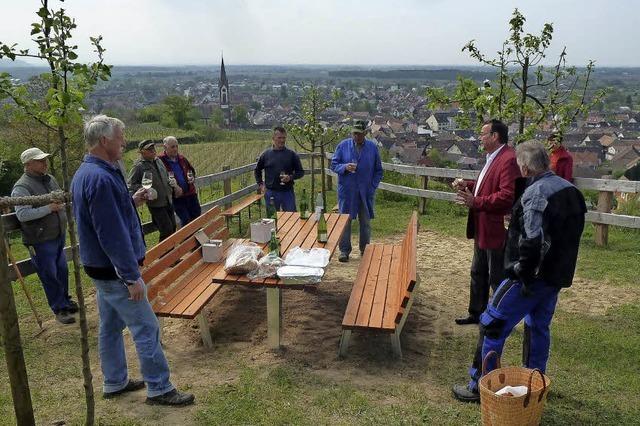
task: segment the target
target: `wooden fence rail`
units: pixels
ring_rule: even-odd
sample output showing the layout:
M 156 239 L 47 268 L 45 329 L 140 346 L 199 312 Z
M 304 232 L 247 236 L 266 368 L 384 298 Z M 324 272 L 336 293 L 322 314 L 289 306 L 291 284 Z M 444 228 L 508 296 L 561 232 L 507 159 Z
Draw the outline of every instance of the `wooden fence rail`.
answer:
M 596 225 L 595 239 L 597 245 L 603 246 L 607 244 L 608 230 L 609 225 L 636 229 L 640 229 L 640 217 L 636 216 L 620 215 L 611 213 L 611 201 L 613 193 L 640 193 L 640 182 L 603 179 L 575 178 L 574 183 L 580 190 L 595 190 L 599 192 L 599 199 L 597 211 L 589 211 L 586 216 L 586 220 Z M 420 209 L 422 213 L 426 212 L 426 200 L 431 199 L 454 202 L 455 194 L 451 192 L 432 190 L 426 189 L 428 178 L 452 178 L 476 179 L 480 171 L 470 170 L 462 170 L 383 163 L 383 169 L 406 175 L 421 176 L 422 180 L 421 188 L 416 188 L 381 182 L 379 189 L 420 198 Z M 217 205 L 227 205 L 233 201 L 241 198 L 257 189 L 257 184 L 251 184 L 232 193 L 230 191 L 232 178 L 251 172 L 255 169 L 257 163 L 251 163 L 243 166 L 196 178 L 196 187 L 201 188 L 217 182 L 224 182 L 225 196 L 202 205 L 203 212 Z M 2 215 L 5 232 L 15 231 L 21 229 L 14 213 Z M 21 273 L 25 276 L 36 272 L 28 258 L 17 263 Z M 143 230 L 146 235 L 156 229 L 151 222 L 143 223 Z M 328 179 L 337 175 L 330 169 L 326 169 Z M 9 274 L 12 280 L 16 280 L 15 273 L 11 267 Z M 65 247 L 65 254 L 70 257 L 70 247 Z M 301 158 L 308 158 L 311 154 L 300 154 Z M 329 160 L 331 154 L 327 154 Z M 319 173 L 319 169 L 314 170 Z

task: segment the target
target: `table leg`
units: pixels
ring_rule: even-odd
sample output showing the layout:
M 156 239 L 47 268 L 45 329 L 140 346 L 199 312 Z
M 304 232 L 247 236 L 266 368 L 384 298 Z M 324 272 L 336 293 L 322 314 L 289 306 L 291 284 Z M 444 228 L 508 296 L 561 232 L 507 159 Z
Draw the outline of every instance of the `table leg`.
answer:
M 268 344 L 271 349 L 279 349 L 281 344 L 282 322 L 282 298 L 281 289 L 276 287 L 269 287 L 266 289 L 267 303 L 267 312 L 268 334 Z

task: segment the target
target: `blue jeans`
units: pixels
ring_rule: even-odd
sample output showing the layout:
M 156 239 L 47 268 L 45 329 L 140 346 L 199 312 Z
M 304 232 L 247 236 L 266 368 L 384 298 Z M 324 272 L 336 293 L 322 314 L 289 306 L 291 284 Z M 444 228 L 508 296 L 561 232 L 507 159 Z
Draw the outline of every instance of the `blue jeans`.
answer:
M 184 226 L 193 220 L 201 215 L 201 207 L 198 200 L 197 193 L 186 197 L 174 198 L 174 208 L 175 212 L 179 218 L 182 226 Z
M 146 288 L 144 299 L 138 302 L 129 300 L 129 292 L 125 283 L 120 280 L 102 280 L 92 279 L 97 289 L 96 295 L 99 313 L 99 350 L 102 372 L 104 377 L 103 392 L 115 392 L 124 388 L 129 381 L 126 356 L 122 332 L 125 327 L 129 328 L 135 345 L 139 360 L 141 373 L 147 387 L 147 394 L 150 398 L 170 391 L 174 388 L 170 381 L 170 372 L 168 364 L 160 344 L 159 323 L 146 296 Z
M 370 236 L 371 232 L 370 227 L 370 218 L 365 204 L 360 199 L 358 211 L 359 229 L 359 248 L 362 254 L 370 240 Z M 352 252 L 351 237 L 352 220 L 350 218 L 339 244 L 340 253 L 348 256 Z M 341 200 L 339 200 L 340 208 L 340 212 L 344 212 Z
M 295 194 L 293 190 L 285 191 L 277 191 L 266 189 L 265 192 L 265 205 L 269 206 L 270 198 L 273 197 L 275 205 L 277 211 L 294 212 L 296 211 L 296 203 Z
M 65 235 L 59 238 L 30 246 L 31 261 L 43 286 L 49 306 L 55 314 L 69 307 L 70 297 L 68 291 L 68 271 L 67 260 L 64 253 Z
M 531 295 L 525 296 L 521 295 L 522 284 L 518 281 L 506 279 L 500 285 L 494 294 L 487 308 L 480 318 L 480 335 L 473 363 L 469 371 L 471 378 L 469 387 L 476 390 L 482 373 L 482 361 L 490 351 L 495 351 L 501 356 L 506 339 L 514 328 L 523 318 L 525 323 L 525 334 L 523 344 L 523 365 L 528 368 L 539 368 L 544 374 L 549 355 L 550 341 L 550 325 L 555 309 L 560 288 L 549 285 L 542 281 L 537 281 L 530 286 Z M 487 364 L 487 373 L 495 368 L 495 358 Z

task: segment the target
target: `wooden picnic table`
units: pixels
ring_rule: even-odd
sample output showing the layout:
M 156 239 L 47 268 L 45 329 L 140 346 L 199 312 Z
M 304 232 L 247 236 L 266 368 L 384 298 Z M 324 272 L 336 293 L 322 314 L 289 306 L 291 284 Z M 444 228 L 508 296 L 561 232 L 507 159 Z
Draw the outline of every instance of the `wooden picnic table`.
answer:
M 327 222 L 328 238 L 327 243 L 317 243 L 317 223 L 314 219 L 314 214 L 307 220 L 300 219 L 298 212 L 278 212 L 277 235 L 279 239 L 282 257 L 286 256 L 289 250 L 297 246 L 304 249 L 317 248 L 325 248 L 332 256 L 349 221 L 349 215 L 336 213 L 324 214 Z M 268 346 L 273 349 L 279 348 L 281 344 L 282 324 L 282 289 L 303 289 L 305 285 L 298 285 L 284 284 L 280 279 L 272 278 L 250 280 L 246 275 L 235 275 L 227 274 L 222 267 L 217 269 L 212 278 L 212 283 L 227 285 L 240 285 L 252 287 L 266 287 L 268 339 Z M 229 243 L 248 241 L 240 239 L 230 239 Z M 260 245 L 268 252 L 268 243 Z

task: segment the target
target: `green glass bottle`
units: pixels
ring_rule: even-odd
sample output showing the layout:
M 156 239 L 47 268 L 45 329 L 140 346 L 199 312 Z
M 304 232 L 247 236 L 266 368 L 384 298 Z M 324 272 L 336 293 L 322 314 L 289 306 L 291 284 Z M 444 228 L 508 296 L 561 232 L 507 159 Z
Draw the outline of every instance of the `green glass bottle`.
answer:
M 271 238 L 269 244 L 269 249 L 270 253 L 274 253 L 275 254 L 279 257 L 281 256 L 280 249 L 280 244 L 276 234 L 276 230 L 272 230 L 271 233 Z
M 275 223 L 277 230 L 277 209 L 276 209 L 274 197 L 270 197 L 269 202 L 266 208 L 267 218 L 273 219 Z
M 317 230 L 318 232 L 317 237 L 317 241 L 320 243 L 327 243 L 328 239 L 327 223 L 325 217 L 324 213 L 322 209 L 320 209 L 319 214 L 319 218 L 317 226 Z
M 308 219 L 309 215 L 309 211 L 308 200 L 307 196 L 306 189 L 303 189 L 303 191 L 299 207 L 300 209 L 300 218 L 305 220 Z

